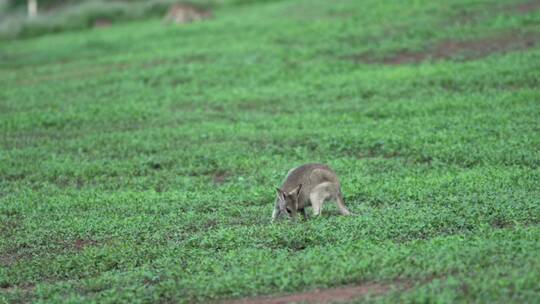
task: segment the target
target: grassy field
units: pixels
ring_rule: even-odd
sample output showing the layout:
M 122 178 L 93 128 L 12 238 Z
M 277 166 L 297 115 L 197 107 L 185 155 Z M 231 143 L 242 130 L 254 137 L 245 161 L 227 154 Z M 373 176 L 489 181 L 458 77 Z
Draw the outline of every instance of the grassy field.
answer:
M 540 5 L 539 1 L 472 1 L 291 0 L 254 2 L 217 8 L 213 19 L 184 26 L 164 26 L 159 19 L 128 23 L 107 28 L 55 34 L 36 38 L 0 42 L 0 303 L 38 302 L 99 302 L 103 303 L 196 302 L 292 293 L 346 285 L 378 285 L 385 291 L 353 300 L 371 302 L 539 302 L 540 296 L 540 43 Z M 339 174 L 348 208 L 357 215 L 343 218 L 332 204 L 326 205 L 322 217 L 305 221 L 270 223 L 275 190 L 289 169 L 306 162 L 329 163 Z

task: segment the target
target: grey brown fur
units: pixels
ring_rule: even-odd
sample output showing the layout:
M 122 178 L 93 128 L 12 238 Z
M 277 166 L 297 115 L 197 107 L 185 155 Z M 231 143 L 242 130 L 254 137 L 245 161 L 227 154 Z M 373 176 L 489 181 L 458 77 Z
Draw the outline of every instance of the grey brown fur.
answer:
M 276 189 L 277 191 L 272 220 L 274 220 L 281 215 L 286 215 L 291 218 L 295 218 L 298 212 L 301 212 L 306 219 L 307 217 L 305 208 L 309 202 L 313 208 L 313 212 L 315 216 L 320 215 L 323 203 L 329 200 L 334 200 L 342 215 L 350 215 L 351 213 L 345 206 L 339 180 L 335 172 L 329 166 L 322 164 L 305 164 L 289 171 L 281 187 Z
M 187 4 L 175 4 L 170 7 L 168 12 L 164 19 L 165 23 L 171 23 L 182 24 L 189 23 L 212 17 L 212 12 L 208 10 L 204 10 Z

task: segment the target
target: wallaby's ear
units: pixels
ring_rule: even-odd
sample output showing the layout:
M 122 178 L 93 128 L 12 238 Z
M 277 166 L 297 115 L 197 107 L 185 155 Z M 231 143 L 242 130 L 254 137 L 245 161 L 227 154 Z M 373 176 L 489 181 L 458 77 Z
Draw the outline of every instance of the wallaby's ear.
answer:
M 281 200 L 285 200 L 285 192 L 282 190 L 278 188 L 276 188 L 277 193 L 278 195 Z
M 302 187 L 302 184 L 299 184 L 298 186 L 289 193 L 289 195 L 299 195 L 300 191 Z
M 287 204 L 287 202 L 285 196 L 285 192 L 279 188 L 276 188 L 277 193 L 278 197 L 278 207 L 280 211 L 280 214 L 287 214 L 286 208 Z

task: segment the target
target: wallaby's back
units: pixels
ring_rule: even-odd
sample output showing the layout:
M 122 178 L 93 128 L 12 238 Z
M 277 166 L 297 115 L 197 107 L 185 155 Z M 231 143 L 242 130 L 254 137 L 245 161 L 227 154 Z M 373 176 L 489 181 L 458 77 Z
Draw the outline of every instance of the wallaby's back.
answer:
M 330 182 L 339 184 L 339 180 L 335 172 L 331 168 L 323 164 L 311 163 L 309 164 L 305 164 L 291 170 L 288 174 L 283 183 L 282 188 L 285 191 L 290 191 L 295 188 L 300 184 L 302 184 L 302 192 L 306 193 L 310 192 L 312 188 L 321 183 L 326 182 Z

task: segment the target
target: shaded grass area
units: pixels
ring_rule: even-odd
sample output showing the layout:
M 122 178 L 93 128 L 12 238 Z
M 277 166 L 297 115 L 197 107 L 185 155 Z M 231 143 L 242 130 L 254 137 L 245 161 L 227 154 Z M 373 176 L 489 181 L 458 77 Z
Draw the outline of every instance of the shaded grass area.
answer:
M 538 298 L 540 197 L 539 108 L 540 51 L 535 44 L 507 48 L 501 39 L 480 56 L 462 56 L 463 46 L 445 56 L 385 64 L 384 60 L 408 54 L 426 54 L 446 41 L 474 41 L 479 45 L 497 35 L 518 32 L 517 39 L 536 37 L 540 15 L 536 9 L 521 9 L 525 2 L 494 1 L 488 5 L 467 0 L 446 4 L 423 1 L 413 3 L 366 1 L 361 7 L 356 0 L 335 2 L 298 0 L 221 7 L 213 20 L 182 27 L 164 27 L 157 21 L 129 23 L 110 28 L 15 41 L 0 45 L 0 96 L 0 299 L 10 302 L 91 302 L 189 302 L 304 291 L 348 284 L 385 284 L 385 293 L 362 301 L 393 302 L 432 301 L 533 302 Z M 326 206 L 322 217 L 304 222 L 269 224 L 275 187 L 291 167 L 310 161 L 329 163 L 341 177 L 346 203 L 357 216 L 340 218 L 333 206 Z M 408 289 L 392 288 L 392 282 L 406 281 Z

